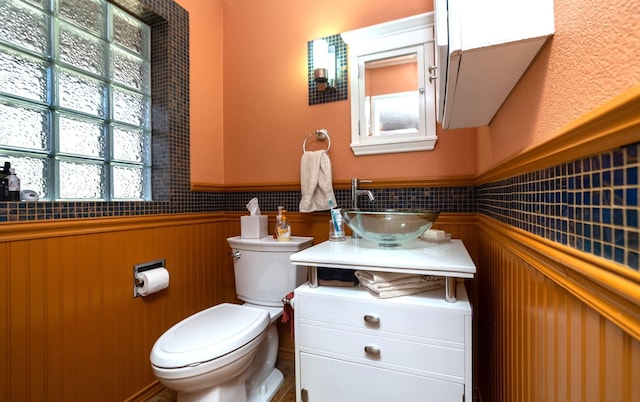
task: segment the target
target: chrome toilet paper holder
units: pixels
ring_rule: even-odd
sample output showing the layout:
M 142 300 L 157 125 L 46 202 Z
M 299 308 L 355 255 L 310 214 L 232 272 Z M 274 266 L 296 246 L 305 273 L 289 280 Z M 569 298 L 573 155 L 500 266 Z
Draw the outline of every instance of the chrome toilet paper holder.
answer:
M 160 259 L 152 261 L 138 264 L 134 265 L 133 270 L 133 275 L 134 283 L 133 287 L 134 291 L 134 298 L 142 296 L 138 291 L 138 289 L 144 286 L 144 282 L 142 278 L 140 278 L 138 274 L 145 271 L 154 269 L 159 268 L 165 268 L 165 259 Z

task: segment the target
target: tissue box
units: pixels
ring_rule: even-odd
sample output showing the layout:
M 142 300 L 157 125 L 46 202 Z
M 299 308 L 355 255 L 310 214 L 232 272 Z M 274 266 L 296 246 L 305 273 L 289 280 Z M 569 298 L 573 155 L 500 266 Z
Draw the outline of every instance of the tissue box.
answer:
M 255 215 L 251 216 L 241 216 L 241 238 L 262 238 L 268 236 L 268 217 L 265 215 Z

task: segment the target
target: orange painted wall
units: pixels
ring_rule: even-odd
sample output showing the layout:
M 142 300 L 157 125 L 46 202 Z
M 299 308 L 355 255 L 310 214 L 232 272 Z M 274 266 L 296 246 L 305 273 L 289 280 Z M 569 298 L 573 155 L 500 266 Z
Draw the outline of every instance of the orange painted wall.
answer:
M 347 101 L 313 106 L 307 106 L 306 69 L 306 42 L 311 39 L 431 10 L 432 2 L 415 0 L 370 2 L 363 0 L 345 2 L 336 0 L 312 3 L 287 0 L 274 4 L 255 0 L 233 1 L 215 0 L 204 2 L 193 0 L 177 0 L 190 12 L 191 34 L 191 181 L 219 184 L 295 181 L 299 179 L 298 165 L 302 141 L 306 133 L 325 126 L 331 134 L 334 179 L 347 179 L 351 177 L 406 178 L 457 176 L 480 174 L 534 145 L 553 137 L 557 130 L 592 109 L 640 82 L 640 63 L 636 62 L 640 53 L 640 32 L 634 26 L 640 11 L 640 2 L 625 0 L 614 0 L 605 3 L 595 0 L 555 1 L 556 33 L 521 80 L 489 126 L 477 130 L 471 129 L 440 132 L 436 152 L 354 157 L 350 151 L 349 106 Z
M 509 97 L 488 128 L 479 129 L 478 142 L 478 173 L 482 173 L 531 146 L 552 138 L 557 130 L 628 89 L 640 83 L 640 30 L 637 23 L 640 12 L 640 2 L 629 0 L 613 0 L 604 2 L 599 0 L 555 0 L 555 34 Z
M 219 184 L 295 182 L 299 180 L 299 164 L 304 137 L 315 129 L 328 128 L 332 142 L 331 154 L 334 180 L 347 180 L 353 177 L 380 178 L 434 178 L 446 176 L 469 176 L 475 174 L 475 130 L 463 130 L 441 134 L 435 152 L 419 152 L 389 155 L 355 157 L 350 148 L 350 108 L 348 100 L 309 107 L 307 87 L 307 41 L 341 32 L 432 10 L 432 2 L 421 0 L 388 0 L 372 2 L 366 0 L 309 2 L 285 0 L 276 3 L 253 0 L 234 1 L 216 0 L 205 2 L 194 0 L 176 0 L 190 12 L 191 50 L 191 182 Z M 223 77 L 221 82 L 216 58 L 222 61 Z M 218 119 L 219 107 L 223 110 L 222 124 Z M 225 173 L 219 173 L 222 165 Z
M 214 183 L 219 184 L 224 182 L 223 162 L 224 158 L 223 152 L 222 85 L 222 34 L 223 30 L 222 17 L 222 0 L 179 0 L 175 1 L 189 11 L 190 35 L 190 136 L 191 165 L 190 169 L 192 182 Z
M 373 2 L 366 0 L 303 2 L 296 0 L 274 2 L 253 1 L 224 1 L 224 127 L 225 183 L 287 182 L 299 180 L 299 166 L 302 142 L 308 133 L 319 128 L 327 128 L 332 140 L 331 156 L 334 180 L 347 180 L 352 177 L 373 178 L 410 178 L 473 174 L 475 169 L 473 136 L 466 132 L 459 135 L 443 135 L 438 144 L 436 152 L 421 152 L 376 156 L 354 156 L 350 147 L 350 106 L 348 101 L 309 106 L 307 83 L 307 42 L 316 38 L 432 10 L 431 2 L 420 0 L 388 0 Z

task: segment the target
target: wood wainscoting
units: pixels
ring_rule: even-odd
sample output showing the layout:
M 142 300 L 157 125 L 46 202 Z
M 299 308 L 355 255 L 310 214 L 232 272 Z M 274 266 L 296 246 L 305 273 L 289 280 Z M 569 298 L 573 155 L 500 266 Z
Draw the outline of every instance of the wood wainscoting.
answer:
M 239 233 L 239 213 L 208 213 L 7 224 L 0 228 L 0 399 L 14 402 L 56 400 L 68 402 L 142 400 L 161 389 L 150 370 L 148 355 L 157 337 L 176 322 L 201 309 L 225 301 L 236 302 L 232 261 L 226 238 Z M 474 379 L 485 402 L 592 401 L 640 402 L 640 345 L 637 338 L 638 306 L 637 278 L 629 276 L 620 287 L 599 277 L 598 282 L 580 279 L 574 263 L 575 253 L 558 246 L 553 254 L 544 239 L 538 239 L 477 214 L 441 214 L 436 226 L 463 240 L 478 268 L 477 278 L 466 282 L 474 308 Z M 133 298 L 133 264 L 164 258 L 172 279 L 169 288 L 144 298 Z M 314 236 L 316 244 L 328 238 L 327 213 L 290 214 L 294 235 Z M 293 359 L 293 345 L 287 325 L 281 325 L 280 358 Z M 268 227 L 273 231 L 273 216 Z
M 223 301 L 235 301 L 233 272 L 222 261 L 229 253 L 225 240 L 228 228 L 223 214 L 188 214 L 180 215 L 14 223 L 0 226 L 0 401 L 58 401 L 73 402 L 96 401 L 122 401 L 156 381 L 149 365 L 149 353 L 155 340 L 172 325 L 190 314 Z M 170 273 L 170 287 L 150 296 L 133 298 L 133 265 L 162 258 L 166 259 L 166 266 Z
M 149 353 L 155 340 L 173 324 L 202 309 L 225 301 L 236 302 L 233 263 L 226 238 L 240 233 L 240 213 L 204 213 L 137 217 L 23 222 L 0 225 L 0 400 L 16 402 L 28 401 L 105 402 L 128 400 L 142 401 L 162 389 L 150 370 Z M 170 287 L 150 296 L 133 298 L 133 265 L 163 258 L 170 273 Z M 313 236 L 316 243 L 328 239 L 328 213 L 289 213 L 294 235 Z M 470 241 L 470 231 L 466 222 L 470 216 L 464 215 L 459 218 L 443 215 L 442 223 L 448 222 L 447 230 L 460 232 Z M 280 325 L 281 343 L 279 357 L 292 360 L 294 348 L 288 325 Z M 270 231 L 274 226 L 274 213 L 269 223 Z
M 479 360 L 474 363 L 481 367 L 479 381 L 483 401 L 523 402 L 606 401 L 627 402 L 640 401 L 640 343 L 637 337 L 640 312 L 638 305 L 638 275 L 619 275 L 605 286 L 603 281 L 594 274 L 587 277 L 584 272 L 615 270 L 615 268 L 595 265 L 612 265 L 604 260 L 600 261 L 504 225 L 485 217 L 479 217 L 478 243 L 480 252 L 479 293 L 479 307 L 481 319 L 479 323 L 480 345 Z

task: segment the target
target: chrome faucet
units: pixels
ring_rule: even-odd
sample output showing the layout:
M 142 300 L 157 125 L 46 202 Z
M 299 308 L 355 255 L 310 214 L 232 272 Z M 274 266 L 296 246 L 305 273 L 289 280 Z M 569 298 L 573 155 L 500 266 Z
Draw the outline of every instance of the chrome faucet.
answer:
M 372 180 L 360 180 L 356 178 L 351 179 L 352 199 L 352 209 L 358 209 L 358 197 L 363 195 L 367 195 L 370 201 L 373 202 L 376 200 L 373 194 L 370 190 L 359 189 L 359 184 L 366 183 L 372 183 Z
M 373 194 L 370 190 L 360 189 L 358 188 L 360 183 L 372 183 L 372 180 L 360 180 L 356 178 L 351 179 L 352 195 L 352 209 L 358 209 L 358 197 L 363 195 L 367 195 L 372 203 L 376 200 Z M 356 239 L 360 237 L 354 231 L 352 234 L 352 239 Z

